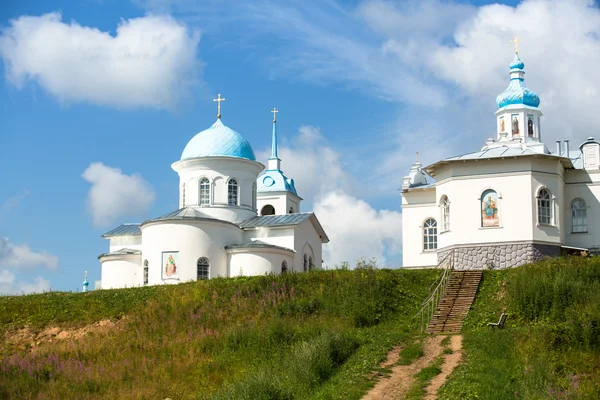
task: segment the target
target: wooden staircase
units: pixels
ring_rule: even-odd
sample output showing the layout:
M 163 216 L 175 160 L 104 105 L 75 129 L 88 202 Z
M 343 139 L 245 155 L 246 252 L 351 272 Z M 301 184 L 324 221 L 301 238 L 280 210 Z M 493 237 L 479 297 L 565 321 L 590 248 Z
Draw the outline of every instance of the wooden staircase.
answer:
M 476 296 L 483 273 L 482 271 L 452 271 L 450 278 L 437 308 L 431 320 L 427 326 L 427 332 L 432 334 L 445 333 L 457 333 L 461 330 L 464 319 L 468 312 Z

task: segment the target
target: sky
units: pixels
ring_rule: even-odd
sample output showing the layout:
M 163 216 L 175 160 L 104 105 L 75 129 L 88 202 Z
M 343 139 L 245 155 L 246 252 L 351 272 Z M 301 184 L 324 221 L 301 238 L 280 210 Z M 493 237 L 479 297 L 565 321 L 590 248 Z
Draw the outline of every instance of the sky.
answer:
M 178 176 L 171 168 L 192 136 L 213 124 L 217 112 L 213 97 L 222 94 L 222 121 L 250 141 L 259 161 L 265 163 L 270 153 L 271 108 L 278 107 L 279 153 L 285 175 L 295 179 L 304 212 L 314 210 L 332 241 L 324 246 L 324 262 L 329 267 L 376 256 L 380 266 L 400 268 L 402 239 L 399 188 L 418 151 L 420 161 L 426 165 L 446 157 L 480 150 L 487 138 L 495 136 L 495 97 L 509 85 L 508 66 L 514 57 L 513 34 L 520 35 L 519 55 L 525 64 L 526 84 L 540 95 L 543 114 L 542 138 L 550 149 L 555 140 L 570 139 L 575 145 L 600 131 L 600 6 L 592 0 L 457 1 L 443 0 L 317 0 L 313 1 L 149 0 L 3 0 L 0 11 L 0 294 L 14 294 L 56 290 L 79 290 L 86 269 L 91 282 L 101 279 L 98 255 L 108 251 L 108 242 L 101 235 L 124 222 L 139 222 L 168 213 L 178 207 Z

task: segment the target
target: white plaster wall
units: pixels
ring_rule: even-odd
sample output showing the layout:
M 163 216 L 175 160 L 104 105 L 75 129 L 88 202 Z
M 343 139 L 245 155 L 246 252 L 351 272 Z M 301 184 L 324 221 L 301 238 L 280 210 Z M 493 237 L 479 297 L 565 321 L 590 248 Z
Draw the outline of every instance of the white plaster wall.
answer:
M 330 267 L 334 265 L 328 265 L 327 260 L 323 260 L 322 243 L 318 233 L 309 219 L 308 219 L 297 225 L 295 230 L 294 245 L 293 249 L 296 251 L 294 262 L 294 271 L 303 271 L 303 256 L 304 252 L 310 253 L 309 247 L 312 251 L 313 257 L 313 263 L 316 268 L 322 268 L 323 262 Z
M 129 255 L 120 257 L 112 256 L 101 259 L 101 285 L 102 289 L 108 289 L 141 286 L 143 282 L 143 273 L 141 265 L 141 255 Z
M 293 262 L 293 257 L 289 252 L 279 251 L 272 251 L 269 249 L 252 249 L 252 252 L 235 252 L 229 254 L 230 274 L 231 277 L 238 276 L 252 276 L 263 275 L 271 273 L 279 275 L 281 272 L 281 265 L 284 260 L 288 263 L 288 272 Z
M 114 236 L 109 238 L 109 252 L 113 252 L 125 248 L 137 250 L 142 250 L 142 236 L 137 236 L 126 235 L 122 236 Z
M 555 243 L 560 244 L 566 236 L 562 225 L 564 206 L 564 183 L 562 177 L 560 164 L 557 162 L 551 163 L 539 163 L 536 170 L 540 171 L 544 170 L 547 172 L 533 172 L 531 178 L 532 182 L 530 206 L 532 210 L 532 215 L 531 224 L 533 228 L 533 240 L 542 242 Z M 552 194 L 554 200 L 553 205 L 553 220 L 551 225 L 538 224 L 537 207 L 537 195 L 539 191 L 543 187 L 547 188 Z
M 211 205 L 201 207 L 202 212 L 217 218 L 233 222 L 238 222 L 256 216 L 256 211 L 253 207 L 254 203 L 253 186 L 260 172 L 264 169 L 264 164 L 244 159 L 232 157 L 205 157 L 180 161 L 172 165 L 173 169 L 178 172 L 180 179 L 180 192 L 179 207 L 183 207 L 183 183 L 186 182 L 186 206 L 199 206 L 199 194 L 200 190 L 199 183 L 202 178 L 208 178 L 211 184 Z M 238 204 L 234 206 L 227 205 L 228 195 L 228 181 L 233 178 L 238 182 Z
M 565 234 L 565 245 L 570 246 L 588 248 L 600 246 L 600 171 L 590 171 L 577 170 L 573 171 L 566 171 L 565 176 L 566 182 L 564 196 L 564 209 L 562 222 Z M 570 203 L 577 198 L 581 198 L 586 202 L 587 208 L 587 233 L 572 233 L 572 218 L 570 210 Z
M 152 223 L 142 226 L 143 243 L 142 260 L 149 260 L 149 284 L 175 283 L 197 279 L 197 260 L 201 257 L 208 257 L 210 264 L 209 277 L 227 276 L 228 268 L 228 261 L 224 246 L 242 243 L 243 232 L 239 227 L 226 223 L 206 221 L 163 221 L 156 223 Z M 162 280 L 162 252 L 179 251 L 178 268 L 179 280 Z
M 273 228 L 268 228 L 264 227 L 246 231 L 244 233 L 244 239 L 243 244 L 255 240 L 259 240 L 266 243 L 291 249 L 294 249 L 295 227 Z
M 440 224 L 437 205 L 435 202 L 435 189 L 423 190 L 416 189 L 413 191 L 402 193 L 402 232 L 398 232 L 398 236 L 402 235 L 402 245 L 403 267 L 433 267 L 437 265 L 437 254 L 436 250 L 425 251 L 423 248 L 423 224 L 426 219 L 433 218 L 437 221 L 438 227 L 438 240 L 439 234 Z

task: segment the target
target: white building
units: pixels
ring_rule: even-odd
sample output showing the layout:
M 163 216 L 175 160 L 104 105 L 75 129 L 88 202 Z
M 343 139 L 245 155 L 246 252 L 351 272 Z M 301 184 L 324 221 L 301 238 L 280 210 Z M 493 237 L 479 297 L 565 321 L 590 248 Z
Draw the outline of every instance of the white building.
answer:
M 102 235 L 110 241 L 108 252 L 99 256 L 102 271 L 100 287 L 108 289 L 147 285 L 167 284 L 218 277 L 261 275 L 269 273 L 279 274 L 288 271 L 306 271 L 312 267 L 322 267 L 322 244 L 330 241 L 314 213 L 300 213 L 301 198 L 297 194 L 293 179 L 287 179 L 281 170 L 277 150 L 276 118 L 273 119 L 272 154 L 265 172 L 259 176 L 266 166 L 256 160 L 250 144 L 238 133 L 221 123 L 219 106 L 219 114 L 216 122 L 209 128 L 195 135 L 186 146 L 179 161 L 171 165 L 180 177 L 178 210 L 142 223 L 124 224 Z
M 423 168 L 417 160 L 403 180 L 401 192 L 403 216 L 403 267 L 434 267 L 452 251 L 455 269 L 507 268 L 534 261 L 546 255 L 553 256 L 559 255 L 562 249 L 597 251 L 600 247 L 600 143 L 590 137 L 578 147 L 571 150 L 568 141 L 557 142 L 555 151 L 551 152 L 542 141 L 540 98 L 524 84 L 524 65 L 517 53 L 510 67 L 510 82 L 508 88 L 497 97 L 498 109 L 495 113 L 497 124 L 495 139 L 488 139 L 480 151 L 445 159 Z

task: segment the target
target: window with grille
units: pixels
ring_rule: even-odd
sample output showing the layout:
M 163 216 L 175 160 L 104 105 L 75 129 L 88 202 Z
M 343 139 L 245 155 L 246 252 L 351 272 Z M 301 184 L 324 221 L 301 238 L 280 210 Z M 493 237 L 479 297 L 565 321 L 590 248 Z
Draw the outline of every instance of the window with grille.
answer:
M 588 231 L 587 226 L 587 205 L 583 199 L 574 199 L 571 204 L 572 228 L 572 233 L 580 233 Z
M 202 257 L 198 259 L 197 264 L 197 280 L 204 280 L 209 279 L 209 262 L 208 258 L 204 257 Z
M 308 259 L 306 254 L 304 254 L 303 263 L 303 269 L 305 273 L 308 269 Z
M 437 249 L 437 222 L 435 219 L 431 218 L 426 220 L 423 226 L 423 250 L 427 251 L 429 250 L 433 250 Z
M 149 280 L 148 275 L 149 277 L 149 264 L 148 260 L 146 260 L 144 261 L 143 272 L 143 285 L 148 285 Z
M 288 268 L 287 267 L 287 262 L 284 260 L 281 265 L 281 273 L 283 274 L 287 273 Z
M 443 231 L 447 231 L 450 230 L 450 204 L 449 200 L 447 196 L 444 196 L 442 200 L 442 213 Z
M 548 225 L 552 225 L 552 197 L 550 192 L 546 189 L 542 189 L 539 193 L 537 201 L 538 205 L 538 223 Z
M 238 203 L 238 185 L 236 180 L 234 179 L 230 179 L 228 185 L 228 205 L 237 205 Z
M 200 205 L 209 205 L 210 203 L 210 183 L 208 179 L 206 178 L 202 178 L 200 182 Z

